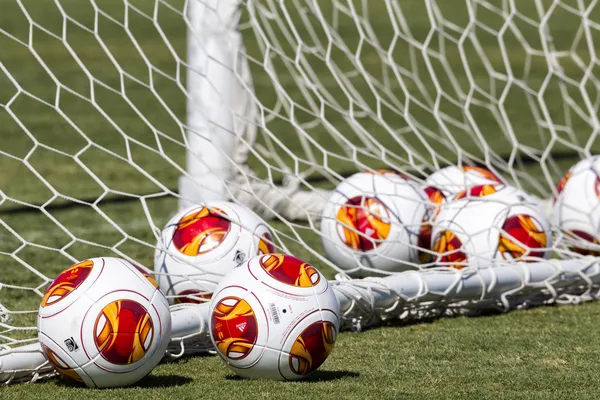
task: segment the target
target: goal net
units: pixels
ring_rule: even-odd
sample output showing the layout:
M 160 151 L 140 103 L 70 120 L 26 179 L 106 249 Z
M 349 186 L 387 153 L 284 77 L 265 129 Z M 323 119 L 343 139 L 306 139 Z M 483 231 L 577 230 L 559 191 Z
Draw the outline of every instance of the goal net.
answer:
M 430 173 L 449 165 L 477 165 L 486 167 L 544 202 L 556 193 L 556 184 L 570 166 L 598 151 L 600 96 L 595 38 L 600 32 L 600 7 L 596 0 L 467 0 L 463 1 L 273 0 L 164 0 L 48 1 L 18 0 L 4 3 L 0 23 L 0 169 L 0 350 L 35 342 L 37 306 L 44 291 L 55 276 L 73 262 L 96 256 L 121 256 L 151 268 L 159 232 L 179 207 L 221 198 L 249 206 L 268 221 L 278 251 L 293 253 L 325 270 L 331 279 L 340 269 L 326 258 L 321 245 L 319 225 L 322 211 L 333 188 L 355 171 L 396 170 L 421 183 Z M 345 280 L 335 284 L 353 300 L 351 321 L 362 312 L 404 317 L 413 299 L 423 297 L 425 306 L 411 313 L 448 307 L 466 274 L 444 271 L 453 274 L 447 289 L 432 293 L 427 287 L 410 298 L 402 297 L 385 281 L 373 281 L 353 290 Z M 580 264 L 553 263 L 540 280 L 533 279 L 528 268 L 518 269 L 511 294 L 532 285 L 548 301 L 575 301 L 595 295 L 594 259 L 583 258 Z M 489 285 L 461 304 L 505 304 L 498 277 L 489 275 Z M 561 247 L 561 234 L 555 231 L 554 257 L 572 260 L 582 257 Z M 386 302 L 376 308 L 377 290 L 387 293 Z M 482 300 L 494 293 L 491 303 Z

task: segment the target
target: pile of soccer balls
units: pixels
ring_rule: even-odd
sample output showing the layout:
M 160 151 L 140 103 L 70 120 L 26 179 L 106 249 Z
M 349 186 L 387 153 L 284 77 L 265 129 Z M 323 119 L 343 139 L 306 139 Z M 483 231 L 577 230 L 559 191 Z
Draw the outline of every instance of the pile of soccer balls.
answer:
M 49 287 L 41 303 L 38 320 L 39 339 L 47 359 L 64 378 L 93 387 L 129 386 L 147 375 L 162 358 L 170 341 L 171 327 L 170 304 L 210 302 L 210 334 L 217 352 L 237 374 L 245 377 L 290 380 L 306 377 L 323 363 L 333 348 L 339 328 L 339 306 L 331 286 L 315 267 L 290 255 L 277 254 L 273 236 L 265 222 L 245 207 L 230 202 L 213 202 L 185 210 L 174 216 L 163 230 L 156 248 L 154 277 L 128 261 L 114 258 L 95 258 L 76 264 L 59 275 Z M 500 261 L 536 261 L 550 257 L 553 247 L 553 230 L 571 252 L 600 255 L 600 157 L 593 157 L 577 163 L 559 182 L 550 217 L 544 215 L 535 199 L 489 170 L 472 166 L 448 167 L 433 173 L 423 184 L 405 175 L 385 170 L 358 173 L 343 181 L 333 192 L 322 214 L 321 235 L 326 256 L 341 270 L 354 277 L 392 273 L 435 266 L 488 268 Z
M 244 377 L 283 380 L 302 379 L 318 368 L 332 351 L 339 328 L 339 306 L 331 285 L 315 267 L 290 255 L 276 254 L 271 235 L 265 223 L 251 211 L 234 203 L 216 202 L 186 210 L 173 218 L 162 232 L 155 257 L 155 280 L 142 268 L 122 259 L 106 257 L 87 260 L 70 267 L 54 280 L 43 297 L 38 316 L 38 336 L 46 358 L 63 378 L 93 387 L 110 387 L 131 385 L 147 375 L 163 357 L 170 341 L 172 324 L 169 304 L 207 302 L 210 298 L 210 335 L 217 352 L 237 374 Z
M 358 173 L 346 179 L 333 192 L 322 214 L 321 229 L 323 246 L 329 259 L 347 274 L 353 277 L 380 275 L 435 266 L 456 268 L 473 267 L 483 268 L 493 266 L 500 262 L 520 261 L 531 262 L 549 258 L 554 248 L 563 247 L 572 253 L 600 255 L 600 155 L 577 162 L 559 182 L 549 215 L 543 213 L 538 199 L 511 185 L 497 174 L 487 169 L 473 166 L 450 166 L 437 171 L 421 183 L 405 175 L 386 170 Z M 561 246 L 553 245 L 553 230 L 555 238 Z
M 170 341 L 172 324 L 168 301 L 153 278 L 142 268 L 122 259 L 106 257 L 86 260 L 68 268 L 53 281 L 43 297 L 38 315 L 38 337 L 46 358 L 65 380 L 100 388 L 132 385 L 147 375 L 162 359 Z M 267 254 L 254 257 L 228 274 L 216 288 L 211 304 L 210 327 L 212 341 L 218 353 L 237 374 L 244 377 L 280 380 L 302 379 L 320 367 L 333 349 L 339 328 L 339 306 L 332 288 L 315 267 L 292 256 L 280 254 Z

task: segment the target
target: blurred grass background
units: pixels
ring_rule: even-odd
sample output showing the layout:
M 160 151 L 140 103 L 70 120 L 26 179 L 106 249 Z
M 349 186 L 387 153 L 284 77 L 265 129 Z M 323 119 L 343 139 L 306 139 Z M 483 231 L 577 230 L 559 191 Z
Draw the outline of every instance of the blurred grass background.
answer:
M 577 40 L 583 24 L 573 11 L 588 1 L 441 1 L 435 2 L 354 1 L 288 2 L 285 7 L 264 0 L 242 9 L 241 28 L 250 63 L 255 92 L 266 113 L 256 144 L 271 150 L 250 157 L 249 163 L 259 177 L 282 179 L 284 166 L 306 172 L 315 186 L 334 187 L 334 172 L 345 176 L 362 167 L 398 167 L 418 175 L 463 158 L 492 165 L 538 195 L 548 196 L 563 171 L 583 156 L 600 150 L 590 114 L 597 113 L 599 97 L 593 41 Z M 35 310 L 48 280 L 76 260 L 103 255 L 126 255 L 151 268 L 156 227 L 161 228 L 176 210 L 177 179 L 185 167 L 185 75 L 186 27 L 182 20 L 184 0 L 152 1 L 0 0 L 0 283 L 0 303 L 14 311 Z M 162 365 L 136 388 L 94 392 L 99 397 L 125 396 L 150 398 L 203 396 L 268 397 L 420 397 L 523 398 L 590 397 L 598 383 L 593 364 L 600 350 L 595 320 L 599 312 L 596 303 L 577 307 L 553 307 L 484 318 L 444 320 L 404 327 L 393 325 L 359 334 L 342 333 L 336 350 L 314 382 L 284 384 L 235 380 L 217 357 L 192 358 Z M 309 251 L 322 252 L 318 234 L 305 225 L 270 221 L 291 252 L 318 265 L 318 259 Z M 60 395 L 72 398 L 88 397 L 91 392 L 54 382 L 1 388 L 3 399 Z M 540 51 L 551 45 L 556 51 L 559 68 L 553 71 Z M 15 326 L 35 327 L 35 313 L 13 315 Z M 493 6 L 514 5 L 511 29 L 504 29 L 506 20 Z M 36 331 L 24 329 L 3 334 L 11 339 L 31 337 Z M 265 45 L 280 40 L 265 63 Z M 589 9 L 589 20 L 600 21 L 600 9 Z M 310 143 L 304 148 L 299 138 L 299 127 Z M 333 37 L 321 24 L 329 24 L 339 36 Z M 273 84 L 272 72 L 278 73 L 280 87 Z M 548 30 L 538 29 L 542 20 L 547 21 Z M 588 35 L 593 39 L 598 33 L 591 27 Z M 475 36 L 462 34 L 468 26 Z M 306 245 L 292 239 L 297 233 Z

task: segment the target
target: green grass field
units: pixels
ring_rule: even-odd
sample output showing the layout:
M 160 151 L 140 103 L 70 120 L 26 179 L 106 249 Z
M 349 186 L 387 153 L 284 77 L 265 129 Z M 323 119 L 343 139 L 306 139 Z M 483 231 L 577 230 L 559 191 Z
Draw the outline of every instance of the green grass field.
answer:
M 131 1 L 129 9 L 119 0 L 96 1 L 60 0 L 61 10 L 51 0 L 0 0 L 0 304 L 16 312 L 12 325 L 25 329 L 0 331 L 0 344 L 35 336 L 35 311 L 48 280 L 75 261 L 96 256 L 128 256 L 151 268 L 156 227 L 162 227 L 177 208 L 177 180 L 185 166 L 184 120 L 186 100 L 174 77 L 180 72 L 185 85 L 185 68 L 176 59 L 185 60 L 186 29 L 177 10 L 182 10 L 184 0 L 168 0 L 173 8 L 150 0 Z M 507 32 L 502 39 L 478 26 L 476 32 L 485 60 L 478 58 L 473 44 L 465 43 L 471 78 L 465 71 L 458 46 L 440 34 L 430 35 L 432 21 L 422 0 L 399 1 L 412 37 L 396 36 L 385 3 L 380 1 L 319 2 L 325 21 L 335 25 L 347 48 L 332 47 L 329 58 L 323 58 L 327 39 L 316 23 L 314 32 L 300 28 L 295 33 L 306 46 L 303 69 L 312 71 L 319 81 L 307 94 L 285 72 L 285 55 L 293 60 L 297 46 L 286 44 L 290 36 L 274 23 L 288 17 L 297 23 L 302 18 L 315 23 L 315 12 L 301 13 L 289 3 L 289 16 L 280 11 L 267 22 L 280 42 L 280 53 L 271 53 L 272 67 L 278 71 L 281 88 L 297 106 L 293 119 L 277 104 L 276 88 L 263 64 L 261 43 L 253 32 L 248 10 L 242 12 L 242 24 L 256 95 L 265 108 L 267 122 L 260 128 L 257 143 L 267 148 L 273 136 L 281 140 L 273 150 L 251 155 L 249 163 L 260 177 L 282 178 L 282 164 L 307 173 L 315 186 L 333 187 L 332 172 L 350 174 L 360 165 L 371 167 L 398 166 L 418 174 L 465 156 L 479 162 L 489 159 L 502 173 L 512 170 L 521 185 L 546 197 L 562 172 L 587 152 L 600 152 L 600 144 L 588 120 L 575 112 L 589 106 L 597 113 L 598 86 L 592 78 L 579 89 L 564 77 L 580 82 L 584 74 L 576 62 L 590 63 L 593 48 L 583 43 L 573 47 L 579 26 L 578 19 L 565 8 L 557 7 L 547 21 L 555 50 L 578 55 L 559 59 L 565 77 L 550 75 L 545 59 L 534 52 L 528 57 L 523 42 L 536 51 L 543 47 L 539 32 L 527 24 L 525 17 L 540 23 L 534 2 L 520 2 L 514 24 L 523 37 Z M 360 333 L 342 333 L 331 357 L 308 381 L 288 383 L 236 379 L 218 357 L 192 357 L 159 365 L 151 375 L 132 388 L 96 391 L 68 386 L 58 380 L 0 388 L 1 399 L 57 397 L 66 398 L 326 398 L 597 398 L 599 383 L 596 364 L 600 351 L 599 304 L 591 303 L 578 306 L 556 306 L 483 317 L 445 319 L 403 326 L 393 323 Z M 302 223 L 269 222 L 289 251 L 317 265 L 322 250 L 318 234 Z M 448 36 L 457 40 L 469 21 L 464 1 L 440 0 L 438 5 Z M 464 112 L 452 101 L 463 104 L 472 82 L 478 85 L 470 111 L 478 133 L 466 128 Z M 516 80 L 525 79 L 537 104 L 532 108 L 527 92 L 516 85 L 502 94 L 507 84 L 499 77 L 510 69 Z M 497 30 L 504 24 L 501 16 L 479 5 L 476 19 Z M 372 27 L 358 25 L 346 15 L 352 4 L 358 13 L 368 12 Z M 332 69 L 356 89 L 351 103 L 331 71 Z M 439 51 L 426 60 L 414 43 L 426 42 Z M 335 129 L 358 150 L 353 156 L 331 131 Z M 435 115 L 445 115 L 445 120 L 432 118 L 436 87 L 443 89 Z M 539 126 L 535 112 L 545 113 L 554 130 Z M 327 122 L 309 104 L 328 98 L 322 112 Z M 303 126 L 309 144 L 303 148 L 295 128 Z M 374 138 L 363 142 L 356 132 L 362 128 Z M 427 60 L 440 81 L 435 83 L 427 71 Z M 600 10 L 591 10 L 590 19 L 600 21 Z M 136 44 L 156 69 L 150 71 Z M 502 107 L 488 100 L 505 96 Z M 548 10 L 554 2 L 542 0 L 537 2 Z M 389 56 L 397 70 L 381 61 Z M 311 152 L 319 167 L 310 169 Z M 500 74 L 490 80 L 488 68 Z M 443 129 L 448 129 L 455 141 L 450 142 Z M 513 165 L 502 159 L 516 155 Z M 157 25 L 148 17 L 157 11 Z M 321 53 L 309 54 L 318 43 Z M 70 54 L 75 53 L 87 71 Z M 544 165 L 551 176 L 542 175 Z M 434 55 L 443 54 L 444 64 Z M 563 101 L 568 92 L 572 103 Z M 576 7 L 576 1 L 561 2 Z

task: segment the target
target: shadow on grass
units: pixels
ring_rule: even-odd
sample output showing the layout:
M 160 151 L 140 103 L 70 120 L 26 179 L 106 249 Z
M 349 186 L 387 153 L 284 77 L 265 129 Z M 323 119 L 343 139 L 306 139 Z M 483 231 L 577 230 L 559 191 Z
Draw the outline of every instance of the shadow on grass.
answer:
M 424 325 L 431 324 L 443 319 L 456 318 L 462 317 L 467 318 L 486 318 L 506 314 L 506 311 L 494 308 L 483 308 L 478 310 L 476 309 L 460 313 L 439 313 L 441 314 L 411 319 L 391 319 L 369 326 L 362 328 L 361 332 L 367 331 L 372 329 L 391 328 L 403 327 L 417 325 Z M 538 306 L 533 306 L 524 309 L 530 309 L 535 308 Z
M 201 358 L 212 358 L 217 357 L 215 353 L 200 352 L 196 353 L 184 354 L 183 356 L 176 358 L 170 358 L 166 357 L 161 360 L 161 364 L 184 364 L 194 359 Z
M 193 381 L 191 378 L 178 375 L 148 375 L 137 383 L 120 389 L 135 388 L 164 388 L 180 386 L 187 384 Z M 58 379 L 56 385 L 83 390 L 90 390 L 80 383 Z M 98 389 L 90 389 L 94 391 Z
M 405 327 L 407 326 L 431 324 L 443 319 L 456 318 L 482 319 L 489 318 L 494 318 L 499 315 L 506 315 L 508 311 L 504 309 L 499 307 L 490 307 L 477 309 L 465 310 L 458 312 L 453 312 L 450 310 L 442 310 L 437 314 L 429 316 L 412 319 L 390 319 L 361 329 L 362 332 L 373 329 Z M 547 309 L 559 307 L 560 305 L 556 303 L 546 304 L 547 296 L 541 296 L 538 298 L 529 298 L 526 303 L 511 300 L 509 311 L 529 311 L 539 309 Z
M 332 381 L 342 379 L 352 378 L 356 378 L 360 376 L 360 374 L 356 372 L 350 371 L 339 371 L 317 370 L 309 376 L 298 381 L 291 381 L 294 382 L 321 382 Z M 225 376 L 225 380 L 240 380 L 238 381 L 250 380 L 249 378 L 245 378 L 237 375 L 229 375 Z
M 177 375 L 149 375 L 130 387 L 139 388 L 161 388 L 181 386 L 189 383 L 193 381 L 191 378 L 183 376 Z

